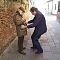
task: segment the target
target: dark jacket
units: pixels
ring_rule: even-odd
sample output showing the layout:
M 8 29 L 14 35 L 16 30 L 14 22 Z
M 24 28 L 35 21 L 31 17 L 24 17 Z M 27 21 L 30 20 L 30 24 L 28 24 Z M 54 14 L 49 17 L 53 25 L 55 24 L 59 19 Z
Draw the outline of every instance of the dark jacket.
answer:
M 37 11 L 37 13 L 34 18 L 34 19 L 29 21 L 28 23 L 33 23 L 29 25 L 28 24 L 28 28 L 32 28 L 35 27 L 35 31 L 40 34 L 42 34 L 46 32 L 47 30 L 46 21 L 44 15 L 39 11 Z

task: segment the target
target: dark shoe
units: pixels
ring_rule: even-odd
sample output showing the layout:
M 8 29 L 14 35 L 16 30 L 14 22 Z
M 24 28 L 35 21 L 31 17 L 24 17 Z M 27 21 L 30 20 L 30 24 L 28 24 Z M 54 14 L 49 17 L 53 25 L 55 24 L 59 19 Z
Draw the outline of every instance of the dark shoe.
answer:
M 27 54 L 23 51 L 20 51 L 18 50 L 19 53 L 25 55 Z
M 37 49 L 35 47 L 31 47 L 31 49 Z
M 40 54 L 44 52 L 42 51 L 39 51 L 35 52 L 35 54 Z
M 25 47 L 23 47 L 23 50 L 27 48 Z
M 27 48 L 23 47 L 22 49 L 17 49 L 20 51 L 21 50 L 25 50 Z

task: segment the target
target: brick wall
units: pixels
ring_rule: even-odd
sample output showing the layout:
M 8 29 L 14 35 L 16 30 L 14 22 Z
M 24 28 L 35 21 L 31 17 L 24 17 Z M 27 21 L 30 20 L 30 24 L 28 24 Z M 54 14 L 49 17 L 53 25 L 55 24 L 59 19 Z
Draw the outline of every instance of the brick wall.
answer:
M 15 28 L 12 17 L 13 13 L 13 10 L 12 12 L 13 9 L 7 9 L 7 10 L 6 12 L 4 8 L 0 8 L 0 53 L 4 50 L 7 45 L 13 40 L 16 35 L 16 34 L 15 30 L 16 32 Z

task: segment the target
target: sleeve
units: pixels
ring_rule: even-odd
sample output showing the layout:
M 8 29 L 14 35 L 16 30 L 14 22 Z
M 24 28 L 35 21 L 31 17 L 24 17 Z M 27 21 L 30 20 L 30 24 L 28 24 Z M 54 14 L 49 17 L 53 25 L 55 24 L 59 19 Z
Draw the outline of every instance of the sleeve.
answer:
M 29 23 L 33 23 L 33 22 L 35 18 L 34 16 L 34 19 L 27 22 Z
M 40 16 L 36 16 L 36 17 L 33 23 L 27 26 L 27 28 L 32 28 L 37 26 L 41 20 L 43 18 Z
M 34 20 L 30 20 L 29 22 L 28 20 L 28 23 L 32 23 L 33 21 Z

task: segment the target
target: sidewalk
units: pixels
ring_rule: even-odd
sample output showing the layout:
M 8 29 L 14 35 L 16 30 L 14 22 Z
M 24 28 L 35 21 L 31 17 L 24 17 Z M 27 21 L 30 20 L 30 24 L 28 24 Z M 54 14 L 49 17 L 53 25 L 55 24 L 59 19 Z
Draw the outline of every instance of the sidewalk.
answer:
M 26 47 L 26 51 L 25 49 L 26 55 L 20 55 L 22 54 L 18 53 L 17 48 L 18 50 L 17 41 L 17 36 L 15 39 L 9 46 L 2 54 L 0 57 L 0 60 L 60 60 L 60 23 L 57 21 L 55 16 L 49 15 L 51 16 L 46 16 L 47 24 L 48 29 L 47 33 L 46 33 L 40 37 L 42 38 L 40 39 L 39 40 L 42 46 L 44 51 L 43 54 L 37 55 L 36 56 L 35 51 L 34 51 L 29 48 L 33 45 L 32 44 L 30 36 L 32 34 L 33 30 L 33 29 L 28 30 L 28 36 L 25 37 L 25 41 L 24 44 Z

